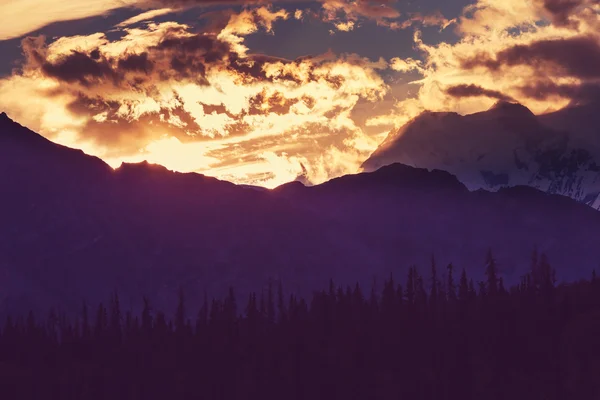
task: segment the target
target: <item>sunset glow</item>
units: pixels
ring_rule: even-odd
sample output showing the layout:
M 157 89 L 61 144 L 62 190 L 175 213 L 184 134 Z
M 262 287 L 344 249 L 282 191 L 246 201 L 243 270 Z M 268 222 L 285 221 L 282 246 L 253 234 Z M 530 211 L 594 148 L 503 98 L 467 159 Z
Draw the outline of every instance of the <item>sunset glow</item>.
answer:
M 176 171 L 197 172 L 239 183 L 259 185 L 271 188 L 301 176 L 313 185 L 359 169 L 360 165 L 388 135 L 424 110 L 455 111 L 464 114 L 485 110 L 500 99 L 518 101 L 538 114 L 559 109 L 573 102 L 583 101 L 600 83 L 600 6 L 596 0 L 560 2 L 549 0 L 486 0 L 458 2 L 454 16 L 436 9 L 415 11 L 401 2 L 344 1 L 251 3 L 187 1 L 135 0 L 98 0 L 75 3 L 53 0 L 0 0 L 0 40 L 21 47 L 21 56 L 0 80 L 0 111 L 54 141 L 100 157 L 114 168 L 125 162 L 150 161 Z M 323 29 L 324 39 L 345 50 L 324 49 L 315 44 L 316 54 L 286 58 L 291 52 L 270 39 L 287 40 L 287 29 L 306 31 L 307 40 L 316 40 L 307 30 Z M 45 33 L 45 26 L 92 17 L 111 18 L 111 25 L 96 32 Z M 372 30 L 409 39 L 410 46 L 371 39 L 381 50 L 381 56 L 359 42 L 353 51 L 342 45 L 343 35 L 373 35 Z M 259 44 L 261 37 L 275 49 L 271 56 Z

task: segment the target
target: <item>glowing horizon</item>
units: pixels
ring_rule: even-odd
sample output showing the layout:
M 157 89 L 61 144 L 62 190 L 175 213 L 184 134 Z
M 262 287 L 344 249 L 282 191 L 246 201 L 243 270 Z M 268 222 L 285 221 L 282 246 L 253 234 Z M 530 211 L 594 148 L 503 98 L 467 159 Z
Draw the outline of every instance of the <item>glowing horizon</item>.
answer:
M 414 11 L 402 2 L 327 0 L 296 3 L 281 1 L 270 4 L 239 1 L 226 2 L 227 10 L 208 1 L 143 0 L 120 1 L 96 0 L 86 5 L 69 6 L 55 0 L 27 0 L 29 5 L 46 6 L 53 12 L 26 14 L 25 8 L 0 0 L 0 43 L 20 40 L 22 54 L 17 66 L 0 78 L 0 107 L 20 123 L 58 143 L 98 156 L 114 168 L 124 162 L 147 160 L 178 172 L 196 172 L 235 182 L 273 188 L 302 176 L 313 185 L 344 174 L 358 172 L 359 166 L 391 132 L 425 110 L 470 113 L 486 110 L 498 100 L 518 101 L 538 115 L 595 97 L 600 83 L 600 5 L 593 0 L 562 3 L 555 0 L 458 0 L 455 14 L 443 14 L 438 10 Z M 282 50 L 272 37 L 292 43 L 297 36 L 289 30 L 310 36 L 320 29 L 338 49 L 284 58 L 281 52 L 294 53 L 293 46 Z M 113 19 L 104 29 L 44 37 L 47 24 L 69 28 L 73 21 L 96 16 Z M 392 34 L 410 40 L 412 45 L 390 50 L 382 40 L 366 46 L 357 42 L 361 34 L 373 35 L 372 30 L 382 35 Z M 189 17 L 198 6 L 202 13 L 196 18 Z M 302 40 L 298 48 L 310 48 Z

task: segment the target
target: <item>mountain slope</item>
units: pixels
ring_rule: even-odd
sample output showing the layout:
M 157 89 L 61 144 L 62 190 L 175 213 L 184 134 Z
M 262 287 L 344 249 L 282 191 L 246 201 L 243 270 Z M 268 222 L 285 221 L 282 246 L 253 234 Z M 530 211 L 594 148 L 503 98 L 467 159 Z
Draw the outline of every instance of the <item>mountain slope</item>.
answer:
M 43 308 L 48 304 L 61 304 L 79 308 L 83 299 L 99 301 L 117 287 L 125 301 L 139 302 L 144 294 L 167 308 L 174 305 L 177 288 L 181 286 L 201 297 L 205 289 L 211 294 L 220 294 L 233 284 L 244 289 L 262 287 L 269 277 L 282 277 L 291 289 L 302 289 L 327 280 L 335 260 L 346 261 L 344 233 L 332 232 L 333 227 L 323 225 L 309 213 L 294 210 L 287 202 L 257 191 L 196 174 L 179 174 L 146 163 L 126 164 L 114 171 L 99 160 L 77 151 L 56 145 L 5 118 L 0 123 L 0 186 L 8 189 L 0 201 L 0 271 L 5 277 L 0 283 L 0 295 L 6 304 L 18 303 L 13 299 L 35 294 L 31 303 Z M 308 265 L 315 269 L 311 274 L 303 271 Z
M 546 118 L 537 117 L 522 105 L 500 102 L 487 111 L 464 116 L 454 113 L 443 113 L 425 112 L 405 125 L 397 132 L 392 132 L 381 145 L 362 165 L 363 171 L 373 171 L 382 166 L 397 162 L 417 167 L 444 169 L 455 175 L 471 190 L 479 189 L 496 190 L 502 187 L 521 185 L 528 185 L 549 193 L 565 195 L 598 209 L 600 205 L 600 154 L 593 153 L 593 147 L 587 147 L 585 141 L 564 129 L 553 129 L 548 126 L 560 126 L 555 120 L 571 118 L 571 114 L 565 113 Z
M 386 262 L 397 262 L 427 266 L 427 255 L 435 254 L 442 266 L 450 262 L 460 267 L 464 267 L 478 278 L 483 279 L 482 259 L 487 248 L 492 247 L 499 262 L 501 272 L 507 282 L 515 282 L 528 270 L 530 256 L 534 247 L 549 255 L 561 279 L 571 279 L 577 276 L 586 276 L 595 263 L 595 232 L 599 230 L 600 215 L 594 210 L 563 196 L 550 195 L 525 186 L 507 188 L 494 192 L 480 190 L 471 192 L 449 173 L 437 170 L 416 169 L 400 164 L 393 164 L 373 172 L 338 178 L 319 186 L 307 187 L 288 185 L 275 191 L 281 196 L 285 196 L 295 203 L 347 222 L 346 231 L 353 231 L 375 250 L 373 254 Z
M 265 192 L 196 174 L 176 173 L 149 163 L 127 164 L 113 171 L 99 159 L 53 144 L 6 118 L 0 120 L 0 187 L 6 188 L 0 202 L 0 289 L 0 312 L 36 310 L 43 311 L 55 305 L 70 313 L 78 312 L 82 301 L 95 302 L 105 300 L 110 291 L 117 288 L 124 307 L 139 308 L 143 294 L 156 306 L 167 311 L 175 310 L 177 289 L 183 287 L 191 304 L 200 304 L 205 289 L 209 295 L 222 295 L 230 285 L 235 286 L 242 302 L 250 290 L 260 290 L 270 278 L 282 279 L 286 290 L 303 294 L 322 287 L 330 277 L 342 285 L 359 282 L 369 288 L 373 276 L 404 275 L 411 264 L 419 265 L 424 275 L 432 253 L 442 267 L 451 261 L 459 268 L 465 267 L 476 278 L 482 278 L 484 253 L 492 246 L 506 282 L 516 282 L 527 269 L 530 254 L 535 246 L 548 254 L 560 277 L 572 279 L 587 275 L 600 257 L 600 249 L 595 242 L 600 233 L 600 213 L 563 196 L 551 196 L 528 188 L 470 192 L 457 178 L 445 171 L 430 171 L 397 164 L 373 172 L 342 177 L 312 188 L 296 182 Z
M 600 100 L 596 100 L 589 103 L 581 105 L 567 107 L 555 112 L 541 115 L 537 118 L 546 126 L 555 129 L 569 132 L 570 139 L 573 148 L 583 148 L 587 150 L 596 158 L 600 157 Z

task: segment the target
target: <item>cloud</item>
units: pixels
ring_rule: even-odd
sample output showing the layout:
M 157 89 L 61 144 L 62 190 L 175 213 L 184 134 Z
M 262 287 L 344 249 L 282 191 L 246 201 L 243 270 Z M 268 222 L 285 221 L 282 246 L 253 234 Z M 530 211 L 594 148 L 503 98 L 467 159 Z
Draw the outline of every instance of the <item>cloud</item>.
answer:
M 583 104 L 600 101 L 600 81 L 595 83 L 577 84 L 557 84 L 549 80 L 550 81 L 540 81 L 527 85 L 521 87 L 520 90 L 525 97 L 541 100 L 545 100 L 553 98 L 567 98 L 571 99 L 571 105 Z
M 396 129 L 405 124 L 410 120 L 417 116 L 425 110 L 423 103 L 419 100 L 414 98 L 407 98 L 407 99 L 396 101 L 393 108 L 389 112 L 379 115 L 371 117 L 366 121 L 366 125 L 372 127 L 380 127 L 384 128 L 380 135 L 382 139 L 386 137 L 390 130 L 394 131 Z
M 139 4 L 139 0 L 97 0 L 75 1 L 53 0 L 0 0 L 0 41 L 19 37 L 55 22 L 75 20 L 104 14 L 115 9 Z
M 477 97 L 482 96 L 494 99 L 502 100 L 507 101 L 514 101 L 513 98 L 495 90 L 486 89 L 480 86 L 473 84 L 463 84 L 459 85 L 451 86 L 446 89 L 446 93 L 451 96 L 459 98 L 466 97 Z
M 120 27 L 127 26 L 162 15 L 194 7 L 237 6 L 266 6 L 272 4 L 320 3 L 323 10 L 325 20 L 333 22 L 343 28 L 347 28 L 350 23 L 356 23 L 359 18 L 364 18 L 374 20 L 383 25 L 389 26 L 389 21 L 399 17 L 400 13 L 389 2 L 395 0 L 386 0 L 379 2 L 372 0 L 351 1 L 347 0 L 271 0 L 267 1 L 263 0 L 90 0 L 82 1 L 44 0 L 0 0 L 0 40 L 6 40 L 20 37 L 54 23 L 105 15 L 115 10 L 123 8 L 134 8 L 146 11 L 119 24 Z M 295 13 L 296 19 L 300 19 L 303 11 L 299 10 L 301 14 Z M 43 10 L 43 12 L 32 12 L 32 10 Z
M 245 43 L 245 37 L 259 31 L 274 33 L 274 22 L 291 18 L 287 11 L 268 7 L 247 8 L 239 12 L 225 11 L 213 14 L 209 26 L 202 30 L 174 22 L 146 23 L 139 27 L 124 26 L 119 36 L 110 38 L 101 33 L 84 36 L 63 37 L 52 42 L 42 36 L 23 39 L 22 46 L 25 59 L 21 69 L 8 78 L 0 80 L 0 107 L 26 125 L 63 144 L 83 149 L 106 160 L 112 165 L 146 159 L 180 171 L 196 171 L 239 182 L 271 186 L 283 183 L 303 165 L 311 182 L 317 183 L 356 168 L 378 144 L 355 121 L 353 111 L 359 103 L 376 103 L 384 97 L 389 89 L 378 72 L 389 67 L 385 59 L 371 60 L 356 55 L 328 53 L 291 60 L 252 53 Z M 35 99 L 35 111 L 30 111 L 31 99 Z
M 552 21 L 555 25 L 569 27 L 577 29 L 579 25 L 579 21 L 573 16 L 580 14 L 587 10 L 593 10 L 594 6 L 598 7 L 598 0 L 539 0 L 545 12 L 549 14 Z
M 156 17 L 166 15 L 171 13 L 177 10 L 170 8 L 161 8 L 163 9 L 150 10 L 128 19 L 116 25 L 118 27 L 126 27 L 141 22 L 150 20 Z
M 443 16 L 441 12 L 438 11 L 433 13 L 424 15 L 420 13 L 414 13 L 410 15 L 410 17 L 401 23 L 393 23 L 389 26 L 393 29 L 406 29 L 411 27 L 415 25 L 421 25 L 426 27 L 433 26 L 439 26 L 441 31 L 458 21 L 455 18 L 450 20 Z
M 278 8 L 258 1 L 148 0 L 122 1 L 92 0 L 85 6 L 60 4 L 44 17 L 24 15 L 19 23 L 5 24 L 0 38 L 17 36 L 50 22 L 101 14 L 126 5 L 141 13 L 117 25 L 112 32 L 50 39 L 40 36 L 23 39 L 24 64 L 9 77 L 0 81 L 0 106 L 13 117 L 50 138 L 101 157 L 115 166 L 124 161 L 149 160 L 180 171 L 196 171 L 234 181 L 272 187 L 298 177 L 314 184 L 355 170 L 390 131 L 427 109 L 466 113 L 484 110 L 499 99 L 519 101 L 538 113 L 597 99 L 599 84 L 600 5 L 595 0 L 480 0 L 466 7 L 460 17 L 448 20 L 441 14 L 402 14 L 396 1 L 319 0 L 320 10 Z M 390 29 L 415 28 L 414 45 L 417 56 L 369 59 L 353 54 L 328 53 L 289 59 L 254 53 L 245 38 L 259 31 L 277 36 L 278 21 L 302 20 L 310 16 L 329 22 L 334 33 L 355 30 L 368 21 Z M 203 28 L 174 22 L 153 23 L 153 18 L 193 6 L 242 5 L 237 11 L 217 9 L 203 14 Z M 449 42 L 426 43 L 420 33 L 421 26 L 452 27 L 458 37 Z M 292 6 L 283 0 L 274 5 Z
M 334 24 L 337 30 L 347 32 L 353 30 L 355 27 L 355 22 L 353 21 L 349 21 L 345 22 L 341 22 L 337 23 Z
M 402 59 L 398 57 L 390 59 L 390 69 L 401 72 L 410 72 L 412 71 L 423 72 L 423 65 L 422 61 L 411 58 Z
M 342 31 L 349 31 L 355 28 L 361 19 L 375 21 L 378 25 L 389 26 L 398 18 L 402 15 L 397 9 L 393 7 L 394 0 L 379 1 L 365 0 L 354 1 L 342 0 L 322 0 L 322 7 L 323 11 L 322 18 L 323 21 L 333 23 L 337 30 Z
M 587 35 L 564 38 L 538 40 L 525 44 L 514 45 L 500 51 L 493 55 L 486 53 L 481 53 L 475 57 L 463 60 L 462 67 L 468 69 L 472 69 L 478 66 L 483 66 L 495 72 L 505 66 L 510 67 L 525 65 L 541 71 L 546 71 L 561 76 L 565 75 L 584 79 L 600 77 L 600 43 L 598 35 Z
M 538 113 L 559 109 L 575 102 L 591 101 L 597 91 L 600 80 L 600 7 L 597 1 L 578 0 L 568 1 L 535 0 L 531 2 L 516 0 L 481 0 L 465 8 L 462 14 L 456 21 L 456 32 L 459 36 L 457 41 L 432 44 L 426 43 L 417 29 L 414 37 L 415 47 L 421 54 L 421 58 L 407 59 L 391 59 L 390 68 L 403 73 L 417 73 L 422 76 L 410 83 L 419 90 L 413 97 L 425 109 L 436 111 L 454 111 L 462 113 L 478 112 L 488 108 L 498 99 L 518 101 Z M 385 118 L 393 120 L 393 115 Z
M 359 26 L 362 20 L 374 21 L 379 25 L 395 29 L 405 29 L 417 24 L 425 26 L 439 26 L 444 29 L 456 21 L 446 19 L 439 11 L 432 14 L 423 15 L 419 13 L 413 13 L 405 21 L 400 22 L 401 13 L 396 7 L 397 0 L 385 0 L 381 1 L 371 0 L 264 0 L 88 0 L 84 2 L 67 2 L 60 0 L 20 0 L 16 2 L 9 0 L 0 0 L 0 41 L 20 37 L 54 23 L 104 15 L 122 8 L 131 8 L 145 11 L 121 23 L 117 27 L 125 27 L 171 13 L 195 7 L 240 6 L 262 6 L 277 4 L 282 6 L 303 3 L 317 3 L 321 5 L 321 13 L 317 16 L 324 21 L 331 22 L 338 31 L 349 31 Z M 292 16 L 300 20 L 308 10 L 297 9 Z M 30 12 L 42 8 L 44 12 Z M 315 12 L 307 12 L 316 16 Z

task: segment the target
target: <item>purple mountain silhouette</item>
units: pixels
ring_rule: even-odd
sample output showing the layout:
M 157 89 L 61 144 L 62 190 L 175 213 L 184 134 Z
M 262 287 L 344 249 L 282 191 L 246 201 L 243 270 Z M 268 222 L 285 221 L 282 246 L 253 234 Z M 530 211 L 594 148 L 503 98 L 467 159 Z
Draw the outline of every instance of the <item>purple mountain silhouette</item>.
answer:
M 413 263 L 426 275 L 432 253 L 442 269 L 450 262 L 481 278 L 485 253 L 490 246 L 498 260 L 501 273 L 507 283 L 514 282 L 527 271 L 533 248 L 546 252 L 561 279 L 587 277 L 600 255 L 596 240 L 600 232 L 600 213 L 567 197 L 551 195 L 530 188 L 518 187 L 491 192 L 479 191 L 471 192 L 452 174 L 395 164 L 370 173 L 346 176 L 309 188 L 296 181 L 271 191 L 260 191 L 192 173 L 180 174 L 149 163 L 125 164 L 115 171 L 95 157 L 53 143 L 1 115 L 0 120 L 0 222 L 0 311 L 47 310 L 51 305 L 76 313 L 84 299 L 91 303 L 103 300 L 116 288 L 125 306 L 139 307 L 144 294 L 159 308 L 174 311 L 178 287 L 183 287 L 192 303 L 199 304 L 205 290 L 210 295 L 221 295 L 233 284 L 242 298 L 251 290 L 261 290 L 270 279 L 281 279 L 286 290 L 304 294 L 324 287 L 330 277 L 342 285 L 360 282 L 369 288 L 374 276 L 385 277 L 391 272 L 403 276 Z

